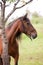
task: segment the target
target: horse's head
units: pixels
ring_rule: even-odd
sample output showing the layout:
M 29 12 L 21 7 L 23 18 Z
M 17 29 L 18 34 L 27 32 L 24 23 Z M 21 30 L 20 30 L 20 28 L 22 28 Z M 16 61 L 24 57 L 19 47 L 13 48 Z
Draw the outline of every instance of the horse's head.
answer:
M 37 33 L 35 29 L 28 18 L 27 17 L 27 13 L 25 16 L 21 18 L 21 24 L 20 31 L 24 33 L 28 36 L 31 38 L 29 39 L 33 38 L 34 40 L 37 36 Z

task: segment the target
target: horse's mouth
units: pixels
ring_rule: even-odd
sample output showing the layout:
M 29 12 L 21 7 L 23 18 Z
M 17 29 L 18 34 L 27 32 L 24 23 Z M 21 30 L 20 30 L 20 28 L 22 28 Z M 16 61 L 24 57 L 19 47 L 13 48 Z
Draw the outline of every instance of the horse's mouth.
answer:
M 33 35 L 29 35 L 29 37 L 31 40 L 36 38 L 37 36 L 37 34 Z
M 37 34 L 34 34 L 30 36 L 30 38 L 31 40 L 36 38 L 37 36 Z
M 27 35 L 31 40 L 36 38 L 37 37 L 37 33 L 28 33 Z

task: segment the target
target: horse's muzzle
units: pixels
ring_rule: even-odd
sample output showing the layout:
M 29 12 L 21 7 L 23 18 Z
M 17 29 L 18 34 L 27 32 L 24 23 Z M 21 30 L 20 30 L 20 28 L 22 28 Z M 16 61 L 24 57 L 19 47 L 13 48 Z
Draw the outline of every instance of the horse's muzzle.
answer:
M 37 36 L 37 34 L 33 34 L 32 32 L 31 36 L 34 40 Z

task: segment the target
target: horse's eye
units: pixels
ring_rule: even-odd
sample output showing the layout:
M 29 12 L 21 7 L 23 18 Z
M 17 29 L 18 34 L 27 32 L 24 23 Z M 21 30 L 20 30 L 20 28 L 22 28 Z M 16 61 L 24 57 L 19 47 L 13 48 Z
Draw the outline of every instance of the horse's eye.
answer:
M 26 24 L 29 25 L 29 23 Z

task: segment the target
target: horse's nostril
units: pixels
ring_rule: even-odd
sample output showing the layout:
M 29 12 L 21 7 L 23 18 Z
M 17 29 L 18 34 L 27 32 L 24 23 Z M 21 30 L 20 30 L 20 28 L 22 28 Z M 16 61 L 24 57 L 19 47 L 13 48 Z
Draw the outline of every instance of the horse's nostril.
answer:
M 37 36 L 37 35 L 36 33 L 34 36 L 34 40 Z
M 37 34 L 32 34 L 32 38 L 35 39 L 37 36 Z
M 37 38 L 37 33 L 36 36 Z

